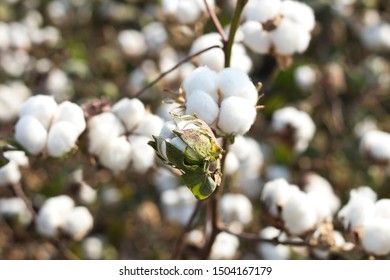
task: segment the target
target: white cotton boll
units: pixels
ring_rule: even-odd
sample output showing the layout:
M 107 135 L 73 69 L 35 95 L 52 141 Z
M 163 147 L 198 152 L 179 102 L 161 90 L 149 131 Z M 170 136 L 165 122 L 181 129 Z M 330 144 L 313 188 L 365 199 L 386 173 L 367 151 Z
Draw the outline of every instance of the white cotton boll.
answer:
M 378 130 L 377 121 L 371 117 L 366 117 L 361 121 L 356 124 L 354 128 L 354 133 L 358 138 L 362 138 L 367 132 L 375 130 Z
M 166 168 L 162 167 L 158 168 L 156 172 L 153 173 L 153 182 L 159 192 L 162 192 L 169 189 L 172 189 L 178 186 L 178 176 L 174 174 L 171 170 Z
M 156 113 L 159 117 L 166 121 L 168 121 L 172 119 L 172 114 L 180 114 L 180 113 L 182 110 L 181 104 L 174 102 L 164 102 L 157 108 Z
M 196 1 L 188 0 L 180 0 L 182 1 L 178 1 L 177 8 L 175 14 L 176 17 L 180 23 L 185 24 L 191 24 L 197 21 L 200 17 L 202 11 L 199 7 Z
M 301 2 L 288 0 L 286 0 L 282 2 L 282 3 L 280 12 L 283 16 L 288 18 L 301 25 L 301 27 L 309 31 L 313 30 L 315 25 L 315 18 L 314 13 L 312 8 L 306 4 Z
M 236 135 L 242 135 L 248 132 L 255 120 L 256 116 L 256 109 L 254 105 L 246 99 L 234 96 L 227 98 L 223 100 L 221 104 L 220 113 L 217 126 L 223 133 L 229 135 L 229 134 Z
M 235 43 L 232 48 L 231 63 L 231 67 L 235 69 L 237 69 L 245 73 L 249 73 L 251 71 L 253 64 L 252 60 L 248 55 L 244 46 L 240 43 Z
M 364 226 L 363 234 L 361 239 L 363 249 L 367 252 L 378 256 L 382 256 L 386 255 L 390 253 L 390 224 L 389 219 L 381 218 L 375 218 L 366 222 Z
M 164 215 L 169 221 L 176 222 L 182 226 L 186 225 L 186 224 L 191 216 L 193 211 L 195 207 L 196 200 L 192 194 L 187 187 L 182 186 L 175 189 L 167 190 L 162 192 L 161 197 L 161 201 Z
M 219 202 L 219 207 L 222 219 L 223 222 L 228 224 L 237 221 L 243 225 L 247 225 L 252 222 L 253 217 L 252 210 L 252 205 L 249 199 L 245 196 L 241 194 L 225 193 L 221 198 Z
M 163 81 L 167 83 L 171 83 L 177 81 L 179 77 L 179 73 L 178 69 L 171 71 L 169 70 L 176 66 L 179 61 L 179 57 L 178 54 L 174 48 L 170 47 L 165 47 L 159 52 L 159 56 L 158 67 L 159 65 L 160 72 L 165 73 L 163 72 L 168 72 L 170 73 L 165 76 L 164 75 Z
M 300 191 L 296 191 L 291 193 L 284 206 L 282 210 L 282 218 L 284 222 L 285 228 L 292 234 L 299 235 L 304 233 L 314 228 L 316 224 L 317 220 L 317 215 L 315 205 L 311 198 L 305 193 Z
M 55 123 L 51 128 L 48 134 L 47 147 L 48 154 L 53 157 L 60 157 L 70 152 L 75 145 L 79 134 L 78 133 L 76 126 L 73 125 L 73 123 L 66 121 L 60 121 Z
M 174 14 L 176 11 L 178 6 L 179 0 L 162 0 L 161 3 L 162 8 L 164 12 L 170 14 Z
M 32 220 L 32 216 L 26 205 L 26 204 L 21 198 L 17 197 L 12 197 L 14 198 L 1 198 L 0 201 L 0 217 L 7 217 L 13 219 L 17 219 L 22 225 L 26 225 L 30 224 Z
M 36 95 L 27 99 L 22 105 L 19 112 L 20 117 L 28 116 L 26 115 L 32 116 L 41 122 L 41 123 L 46 130 L 48 129 L 51 123 L 53 118 L 57 112 L 58 106 L 53 97 L 44 95 Z
M 132 159 L 131 163 L 134 170 L 139 173 L 144 173 L 153 166 L 155 158 L 155 151 L 148 143 L 150 140 L 150 138 L 145 136 L 130 136 L 128 139 L 132 147 Z
M 273 164 L 274 165 L 269 165 L 266 170 L 266 176 L 267 180 L 271 181 L 277 179 L 281 178 L 287 180 L 285 181 L 290 181 L 291 179 L 291 173 L 289 169 L 286 166 Z
M 265 204 L 268 211 L 272 216 L 277 217 L 280 215 L 280 210 L 284 208 L 286 202 L 289 198 L 294 192 L 299 192 L 298 186 L 290 185 L 285 179 L 278 179 L 271 181 L 267 182 L 263 187 L 261 197 L 261 201 Z
M 208 33 L 197 38 L 192 44 L 189 54 L 192 55 L 196 53 L 209 47 L 217 45 L 221 47 L 221 48 L 214 48 L 208 51 L 203 53 L 198 56 L 200 66 L 208 66 L 211 70 L 218 71 L 222 70 L 224 67 L 224 53 L 222 49 L 221 50 L 223 43 L 222 45 L 221 36 L 217 33 Z
M 50 2 L 47 6 L 47 12 L 49 17 L 54 23 L 59 25 L 64 23 L 66 19 L 69 8 L 68 3 L 64 1 L 55 0 L 55 1 Z
M 350 192 L 350 197 L 352 198 L 357 197 L 361 197 L 369 200 L 373 202 L 375 202 L 377 199 L 377 195 L 372 188 L 371 188 L 367 186 L 362 186 L 355 189 L 352 189 Z
M 100 198 L 102 202 L 103 205 L 108 206 L 116 205 L 120 202 L 122 198 L 122 194 L 121 193 L 117 188 L 110 186 L 107 186 L 103 187 L 100 194 Z
M 217 118 L 219 113 L 219 109 L 217 104 L 209 94 L 200 90 L 194 90 L 189 96 L 186 101 L 186 114 L 191 115 L 196 114 L 198 118 L 204 121 L 209 125 L 213 125 Z
M 120 48 L 123 53 L 128 56 L 133 57 L 138 57 L 144 55 L 146 52 L 148 47 L 144 36 L 143 33 L 140 32 L 136 30 L 123 30 L 118 33 L 118 35 L 117 40 Z
M 360 142 L 359 150 L 363 154 L 365 154 L 375 160 L 388 162 L 390 159 L 390 133 L 385 132 L 377 130 L 371 130 L 364 134 Z
M 101 150 L 106 144 L 109 139 L 118 137 L 125 133 L 125 129 L 120 120 L 116 116 L 116 115 L 110 112 L 105 112 L 101 114 L 96 115 L 89 119 L 88 124 L 89 133 L 88 134 L 89 143 L 88 148 L 89 152 L 96 155 L 100 154 Z
M 24 151 L 7 151 L 3 153 L 3 156 L 9 160 L 16 163 L 18 166 L 22 166 L 27 167 L 29 164 L 29 160 Z
M 55 124 L 57 122 L 64 121 L 72 123 L 75 127 L 77 131 L 78 135 L 79 135 L 85 130 L 86 126 L 86 122 L 84 117 L 84 113 L 81 107 L 74 103 L 67 101 L 63 101 L 58 107 L 57 115 L 56 116 L 54 120 Z
M 11 161 L 10 161 L 5 165 L 1 167 L 0 168 L 0 187 L 9 185 L 16 184 L 20 181 L 21 177 L 21 174 L 18 166 L 15 162 Z
M 248 3 L 245 7 L 243 12 L 244 16 L 247 21 L 251 21 L 266 22 L 266 21 L 274 19 L 277 15 L 279 15 L 282 4 L 283 3 L 279 0 L 252 0 L 248 2 Z
M 130 144 L 127 140 L 125 136 L 108 139 L 104 140 L 108 142 L 102 149 L 99 155 L 99 161 L 102 165 L 111 170 L 115 173 L 118 173 L 125 170 L 128 166 L 132 158 L 132 148 Z
M 319 225 L 324 222 L 326 221 L 331 222 L 332 220 L 333 213 L 327 198 L 325 197 L 324 199 L 324 194 L 323 194 L 319 192 L 310 192 L 306 194 L 313 203 L 314 204 L 317 217 L 316 218 L 316 224 Z
M 240 165 L 240 161 L 239 160 L 235 154 L 231 152 L 228 152 L 226 156 L 224 170 L 224 174 L 228 175 L 232 175 L 239 170 Z
M 104 244 L 103 239 L 95 236 L 91 236 L 86 238 L 82 241 L 81 248 L 82 246 L 83 256 L 87 259 L 92 260 L 96 260 L 101 259 L 103 255 Z
M 234 258 L 236 254 L 240 244 L 238 237 L 235 236 L 227 233 L 226 232 L 222 232 L 217 235 L 215 241 L 212 246 L 209 258 L 213 260 L 232 259 Z
M 82 240 L 93 227 L 93 218 L 91 214 L 87 208 L 83 206 L 79 206 L 74 208 L 67 214 L 63 223 L 61 229 L 66 233 L 73 239 L 77 241 Z
M 247 74 L 239 70 L 232 68 L 226 68 L 218 73 L 217 80 L 218 89 L 221 90 L 222 98 L 226 99 L 226 98 L 234 96 L 243 98 L 250 102 L 250 103 L 254 105 L 257 103 L 258 95 L 256 88 L 252 82 Z
M 158 51 L 156 50 L 158 50 L 165 45 L 168 39 L 168 34 L 164 26 L 161 22 L 151 22 L 142 28 L 142 32 L 145 37 L 146 42 L 150 50 Z
M 316 73 L 312 66 L 306 65 L 301 65 L 303 66 L 298 66 L 294 71 L 294 80 L 298 87 L 302 89 L 303 90 L 307 90 L 313 87 L 314 84 L 316 83 L 317 77 Z
M 157 135 L 159 134 L 164 123 L 164 122 L 161 118 L 156 115 L 152 114 L 148 114 L 144 116 L 139 125 L 134 129 L 133 133 L 151 137 L 153 135 Z
M 290 251 L 288 246 L 279 244 L 280 245 L 275 245 L 271 243 L 265 242 L 260 242 L 257 246 L 257 252 L 261 255 L 263 259 L 270 260 L 285 260 L 289 259 Z M 280 236 L 281 232 L 279 229 L 270 226 L 265 228 L 260 231 L 260 237 L 268 239 L 273 239 Z
M 264 158 L 260 145 L 255 139 L 248 137 L 244 137 L 245 143 L 249 152 L 249 155 L 245 158 L 241 157 L 240 162 L 240 174 L 244 176 L 256 176 L 260 175 L 261 167 L 263 166 L 263 162 Z
M 132 130 L 141 122 L 145 115 L 145 106 L 140 100 L 135 98 L 131 99 L 127 98 L 123 98 L 114 105 L 111 110 L 114 114 L 118 116 L 119 118 L 124 124 L 128 132 Z
M 32 59 L 26 50 L 21 49 L 17 49 L 15 50 L 11 50 L 0 53 L 0 63 L 3 70 L 9 75 L 15 77 L 21 77 L 24 73 L 30 69 L 31 69 Z
M 260 195 L 261 191 L 261 187 L 263 184 L 263 182 L 260 176 L 255 174 L 243 174 L 245 175 L 240 174 L 239 179 L 239 183 L 238 188 L 240 192 L 252 199 L 258 199 Z
M 171 139 L 177 136 L 173 133 L 173 129 L 174 131 L 177 127 L 176 123 L 174 121 L 170 120 L 170 121 L 165 122 L 160 132 L 159 136 L 164 139 Z
M 29 97 L 30 97 L 31 93 L 30 89 L 26 87 L 26 85 L 21 82 L 13 82 L 8 85 L 0 85 L 0 122 L 6 122 L 10 121 L 14 119 L 18 116 L 19 110 L 23 102 Z
M 49 237 L 54 237 L 57 235 L 59 227 L 62 226 L 66 218 L 67 214 L 71 212 L 74 207 L 74 202 L 69 196 L 63 195 L 58 196 L 47 199 L 39 211 L 37 215 L 36 224 L 36 228 L 38 232 L 42 235 Z
M 56 46 L 61 40 L 61 34 L 60 30 L 55 27 L 51 26 L 47 26 L 41 29 L 41 30 L 43 37 L 43 42 L 49 46 L 52 47 Z
M 31 154 L 36 155 L 40 153 L 44 150 L 46 144 L 47 136 L 47 132 L 43 125 L 34 117 L 28 115 L 21 118 L 17 123 L 15 129 L 15 137 L 16 141 L 20 144 Z
M 243 43 L 250 49 L 254 52 L 261 54 L 266 54 L 270 52 L 271 46 L 271 40 L 268 32 L 264 31 L 260 23 L 255 21 L 248 21 L 243 24 L 240 29 L 243 34 Z
M 390 199 L 381 199 L 377 201 L 376 202 L 374 206 L 375 206 L 375 217 L 380 217 L 390 219 Z
M 47 78 L 45 82 L 45 88 L 50 95 L 54 97 L 57 102 L 61 102 L 65 100 L 69 100 L 73 94 L 74 93 L 72 81 L 70 80 L 65 72 L 60 69 L 52 69 L 48 74 Z
M 97 197 L 97 193 L 95 189 L 94 189 L 90 186 L 84 182 L 81 182 L 79 191 L 78 196 L 79 200 L 84 204 L 91 204 L 95 202 Z
M 388 50 L 390 49 L 390 41 L 389 37 L 390 33 L 390 24 L 381 22 L 377 24 L 370 26 L 366 26 L 362 29 L 361 34 L 361 38 L 365 46 L 370 49 L 375 51 Z
M 219 98 L 217 92 L 217 77 L 218 77 L 217 73 L 212 70 L 206 66 L 202 66 L 204 67 L 199 67 L 192 72 L 183 82 L 182 87 L 185 93 L 187 98 L 195 91 L 198 90 L 208 93 L 212 98 L 217 103 Z

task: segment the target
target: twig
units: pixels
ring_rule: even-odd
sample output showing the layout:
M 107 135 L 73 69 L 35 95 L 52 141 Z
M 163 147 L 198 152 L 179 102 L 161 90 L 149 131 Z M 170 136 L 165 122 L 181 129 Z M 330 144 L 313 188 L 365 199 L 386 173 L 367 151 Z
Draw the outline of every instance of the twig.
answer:
M 179 67 L 183 64 L 191 60 L 195 57 L 203 53 L 215 48 L 220 48 L 222 47 L 218 45 L 214 45 L 212 46 L 197 52 L 184 58 L 184 59 L 180 61 L 175 65 L 173 67 L 162 73 L 154 80 L 150 83 L 145 86 L 137 92 L 134 96 L 134 97 L 138 97 L 143 94 L 146 90 L 150 88 L 160 81 L 160 80 L 173 71 Z
M 36 217 L 36 213 L 27 197 L 24 192 L 22 188 L 20 183 L 18 182 L 19 183 L 12 184 L 12 189 L 15 195 L 21 199 L 22 199 L 26 206 L 32 217 L 33 221 L 35 221 Z
M 228 42 L 228 39 L 220 22 L 217 16 L 216 15 L 215 10 L 211 8 L 208 2 L 208 0 L 204 0 L 204 3 L 206 7 L 212 21 L 217 30 L 221 37 L 224 45 Z

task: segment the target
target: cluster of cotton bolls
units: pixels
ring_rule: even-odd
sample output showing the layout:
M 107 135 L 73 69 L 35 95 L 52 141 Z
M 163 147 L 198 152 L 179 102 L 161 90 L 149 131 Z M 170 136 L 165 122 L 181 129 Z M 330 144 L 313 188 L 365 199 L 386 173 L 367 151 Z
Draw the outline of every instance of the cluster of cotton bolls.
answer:
M 364 25 L 362 29 L 360 34 L 362 41 L 367 48 L 374 51 L 390 51 L 390 23 L 383 20 L 378 12 L 374 10 L 367 10 L 364 16 Z
M 20 144 L 31 154 L 36 155 L 47 152 L 48 155 L 54 157 L 60 157 L 70 152 L 74 147 L 78 138 L 85 129 L 86 125 L 83 110 L 77 104 L 66 101 L 58 105 L 55 101 L 53 97 L 44 95 L 37 95 L 31 97 L 24 102 L 21 107 L 19 113 L 20 118 L 17 123 L 15 129 L 15 139 Z
M 272 219 L 279 219 L 282 223 L 283 229 L 293 235 L 300 236 L 316 229 L 321 224 L 325 222 L 331 222 L 335 213 L 339 207 L 340 201 L 334 193 L 329 183 L 323 178 L 314 174 L 307 175 L 304 191 L 300 190 L 297 186 L 291 185 L 284 179 L 278 179 L 265 183 L 261 196 L 261 200 Z
M 244 10 L 244 22 L 241 29 L 244 35 L 243 43 L 256 53 L 265 54 L 271 53 L 277 55 L 286 56 L 290 56 L 296 53 L 302 53 L 308 48 L 311 38 L 311 32 L 315 25 L 315 19 L 313 10 L 306 4 L 301 2 L 288 0 L 250 0 Z
M 377 200 L 377 195 L 370 187 L 361 187 L 350 191 L 349 201 L 338 213 L 338 217 L 341 221 L 345 230 L 355 233 L 359 239 L 354 242 L 358 242 L 367 253 L 377 256 L 382 256 L 390 254 L 390 199 L 381 199 Z
M 42 236 L 55 238 L 61 233 L 65 234 L 74 240 L 82 240 L 93 227 L 93 217 L 87 208 L 83 206 L 75 206 L 73 199 L 65 195 L 59 195 L 61 196 L 52 197 L 46 200 L 38 212 L 36 220 L 36 229 Z
M 386 166 L 390 173 L 390 133 L 389 133 L 375 129 L 365 132 L 362 136 L 360 142 L 360 153 L 375 163 L 380 164 Z
M 233 68 L 226 68 L 217 73 L 207 67 L 199 67 L 188 76 L 183 82 L 182 89 L 186 97 L 186 114 L 195 114 L 212 128 L 216 130 L 218 135 L 242 135 L 249 131 L 256 118 L 256 104 L 258 100 L 258 93 L 256 88 L 248 76 L 248 75 L 241 71 Z
M 271 127 L 272 131 L 283 140 L 297 152 L 299 153 L 304 152 L 307 148 L 315 133 L 316 128 L 314 123 L 310 116 L 306 112 L 298 110 L 293 107 L 286 107 L 276 110 L 273 114 L 272 118 Z
M 207 9 L 205 4 L 203 0 L 162 0 L 161 3 L 163 14 L 169 17 L 172 17 L 182 24 L 193 24 L 199 21 L 203 17 L 207 16 Z M 215 9 L 215 0 L 207 0 L 208 4 L 211 9 Z
M 20 167 L 28 167 L 29 161 L 27 157 L 23 151 L 18 151 L 9 151 L 3 152 L 2 156 L 8 161 L 4 166 L 0 166 L 0 187 L 19 183 L 22 177 L 20 170 Z
M 31 96 L 31 91 L 23 82 L 19 81 L 15 81 L 7 84 L 0 85 L 0 124 L 1 122 L 5 123 L 14 120 L 18 115 L 19 110 L 21 105 L 27 98 Z
M 137 172 L 142 173 L 146 172 L 154 163 L 155 155 L 154 150 L 147 144 L 152 135 L 159 134 L 163 124 L 163 120 L 159 117 L 147 111 L 141 101 L 137 99 L 124 98 L 113 105 L 110 112 L 106 112 L 96 115 L 89 119 L 88 124 L 88 135 L 89 143 L 88 148 L 90 153 L 96 156 L 102 165 L 116 173 L 123 171 L 131 164 L 132 168 Z

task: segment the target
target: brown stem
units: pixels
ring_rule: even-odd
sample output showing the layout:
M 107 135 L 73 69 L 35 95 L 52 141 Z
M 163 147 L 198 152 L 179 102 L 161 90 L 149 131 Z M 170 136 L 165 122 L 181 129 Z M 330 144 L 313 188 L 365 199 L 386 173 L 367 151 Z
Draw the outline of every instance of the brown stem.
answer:
M 203 53 L 215 48 L 222 48 L 218 45 L 214 45 L 214 46 L 209 47 L 186 57 L 171 68 L 166 71 L 162 73 L 154 80 L 150 83 L 145 86 L 136 93 L 133 97 L 138 97 L 144 93 L 147 90 L 156 84 L 163 78 L 170 73 L 179 67 L 183 64 L 191 60 L 195 57 Z
M 211 8 L 207 0 L 204 0 L 204 3 L 206 7 L 212 21 L 217 30 L 221 37 L 224 45 L 227 43 L 228 39 L 220 22 L 217 16 L 216 15 L 215 10 Z
M 27 197 L 24 192 L 20 183 L 16 183 L 11 185 L 12 187 L 12 189 L 15 195 L 21 199 L 22 199 L 26 206 L 32 217 L 33 221 L 35 221 L 36 217 L 36 213 Z

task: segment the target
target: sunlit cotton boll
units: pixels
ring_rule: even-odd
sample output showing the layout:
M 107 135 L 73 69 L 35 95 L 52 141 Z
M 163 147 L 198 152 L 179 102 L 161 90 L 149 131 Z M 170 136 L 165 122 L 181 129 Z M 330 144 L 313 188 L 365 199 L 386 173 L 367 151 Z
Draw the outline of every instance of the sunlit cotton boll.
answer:
M 197 90 L 205 92 L 211 96 L 216 103 L 219 98 L 217 93 L 218 85 L 217 73 L 206 66 L 202 66 L 204 67 L 199 67 L 189 74 L 183 82 L 182 87 L 186 95 L 187 99 L 189 98 L 191 94 Z
M 17 123 L 15 129 L 15 137 L 16 141 L 20 144 L 31 154 L 36 155 L 40 153 L 44 150 L 46 144 L 47 136 L 47 131 L 44 127 L 41 122 L 40 122 L 34 117 L 28 115 L 21 118 Z
M 93 260 L 97 260 L 102 258 L 104 246 L 104 241 L 100 238 L 96 236 L 89 236 L 83 240 L 81 245 L 82 247 L 83 252 L 83 256 L 87 259 Z
M 159 116 L 152 114 L 146 114 L 137 127 L 132 131 L 136 134 L 138 134 L 146 136 L 158 135 L 159 134 L 164 123 L 164 122 Z
M 0 122 L 8 122 L 14 119 L 18 116 L 19 110 L 24 101 L 31 95 L 31 91 L 24 83 L 17 81 L 18 82 L 13 82 L 7 85 L 0 85 Z
M 262 23 L 273 19 L 278 15 L 279 15 L 282 4 L 283 3 L 279 0 L 250 0 L 246 6 L 245 7 L 243 12 L 244 16 L 247 21 L 255 21 L 262 22 Z
M 246 46 L 254 52 L 261 54 L 266 54 L 270 52 L 271 46 L 271 39 L 269 33 L 263 29 L 262 25 L 255 21 L 246 21 L 240 28 L 243 34 L 243 41 Z
M 214 243 L 211 249 L 210 255 L 209 258 L 214 260 L 233 259 L 237 253 L 240 243 L 238 237 L 235 236 L 224 232 L 222 232 L 217 235 Z
M 74 125 L 79 136 L 85 129 L 86 127 L 86 122 L 84 116 L 83 109 L 82 111 L 81 107 L 74 103 L 67 101 L 65 101 L 60 104 L 59 104 L 57 113 L 54 120 L 55 124 L 57 122 L 64 121 L 68 122 Z
M 245 196 L 241 194 L 225 193 L 221 198 L 219 203 L 219 207 L 222 219 L 223 222 L 228 224 L 236 221 L 240 223 L 245 226 L 251 222 L 253 217 L 252 212 L 252 205 L 249 199 Z
M 376 200 L 374 207 L 375 205 L 375 215 L 376 217 L 380 217 L 390 219 L 390 199 L 381 199 L 377 201 Z
M 24 151 L 7 151 L 2 154 L 9 162 L 0 168 L 0 187 L 2 186 L 6 186 L 10 184 L 16 184 L 20 181 L 21 177 L 21 173 L 19 169 L 19 167 L 26 167 L 29 165 L 29 161 Z
M 313 30 L 315 26 L 315 18 L 314 13 L 312 8 L 310 7 L 305 3 L 297 1 L 286 0 L 282 2 L 282 3 L 280 12 L 282 16 L 288 18 L 302 26 L 300 27 L 309 31 Z
M 194 90 L 191 94 L 186 101 L 187 106 L 186 107 L 186 114 L 192 115 L 192 114 L 196 113 L 197 117 L 203 120 L 208 124 L 214 124 L 217 118 L 219 113 L 219 109 L 217 104 L 212 98 L 209 94 L 200 90 Z
M 26 205 L 26 204 L 21 198 L 17 197 L 12 197 L 14 198 L 1 198 L 0 201 L 0 217 L 15 219 L 23 225 L 27 225 L 31 223 L 32 219 L 32 216 Z
M 101 151 L 98 156 L 99 161 L 102 165 L 111 170 L 115 173 L 118 173 L 125 170 L 128 166 L 132 158 L 132 148 L 129 142 L 127 141 L 126 136 L 115 137 L 117 138 L 106 139 L 107 143 L 103 146 Z
M 390 219 L 382 218 L 375 218 L 367 221 L 364 226 L 362 238 L 362 245 L 363 249 L 367 252 L 378 256 L 382 256 L 386 255 L 390 253 Z
M 144 105 L 140 100 L 135 98 L 131 99 L 125 98 L 114 104 L 112 108 L 112 112 L 119 117 L 119 119 L 123 122 L 125 126 L 127 131 L 131 131 L 141 122 L 145 115 L 145 109 Z
M 132 158 L 131 163 L 132 167 L 136 172 L 140 173 L 144 173 L 153 166 L 155 158 L 155 153 L 154 149 L 150 146 L 149 147 L 148 143 L 151 137 L 134 135 L 135 136 L 129 136 L 128 140 L 132 148 Z
M 390 163 L 390 133 L 385 132 L 377 130 L 371 130 L 366 132 L 361 139 L 359 147 L 361 154 L 368 156 L 372 160 L 381 162 L 386 163 Z
M 117 41 L 122 52 L 126 55 L 130 57 L 138 57 L 144 55 L 147 51 L 148 47 L 144 36 L 143 33 L 140 32 L 136 30 L 123 30 L 118 33 Z
M 314 70 L 312 66 L 308 65 L 302 65 L 297 67 L 294 71 L 294 80 L 298 87 L 302 89 L 303 90 L 307 90 L 313 87 L 317 79 L 317 75 L 315 70 Z
M 257 251 L 264 259 L 269 260 L 285 260 L 289 259 L 290 251 L 288 246 L 279 244 L 280 245 L 275 245 L 271 243 L 265 242 L 260 242 L 257 247 Z M 260 237 L 272 240 L 273 239 L 279 237 L 279 240 L 281 235 L 281 231 L 276 228 L 270 226 L 265 228 L 260 231 Z M 284 233 L 281 237 L 285 237 Z
M 44 95 L 36 95 L 27 99 L 22 105 L 19 112 L 19 116 L 22 117 L 27 116 L 31 116 L 37 119 L 43 126 L 47 131 L 57 111 L 58 106 L 53 97 Z
M 47 147 L 48 154 L 53 157 L 58 157 L 62 156 L 71 151 L 75 144 L 79 134 L 78 135 L 77 127 L 70 122 L 66 121 L 61 121 L 54 123 L 50 130 L 48 134 Z
M 168 34 L 167 31 L 164 26 L 161 22 L 152 22 L 142 27 L 142 32 L 145 38 L 149 50 L 155 52 L 162 48 L 167 42 L 168 38 Z
M 91 214 L 87 208 L 83 206 L 79 206 L 74 208 L 67 214 L 61 229 L 67 234 L 74 240 L 80 240 L 84 238 L 88 232 L 92 229 L 93 225 L 93 218 Z
M 80 184 L 80 188 L 78 194 L 78 198 L 82 204 L 91 204 L 95 202 L 97 197 L 97 193 L 96 190 L 91 187 L 91 186 L 84 182 L 81 182 Z

